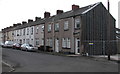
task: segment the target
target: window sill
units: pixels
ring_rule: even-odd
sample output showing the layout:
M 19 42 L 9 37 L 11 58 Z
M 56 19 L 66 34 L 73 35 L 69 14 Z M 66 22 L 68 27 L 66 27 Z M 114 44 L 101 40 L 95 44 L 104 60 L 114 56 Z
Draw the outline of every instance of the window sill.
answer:
M 81 28 L 75 28 L 75 30 L 79 30 Z
M 48 31 L 48 33 L 51 33 L 51 31 Z
M 62 47 L 62 49 L 70 49 L 72 48 Z
M 59 32 L 59 30 L 55 30 L 55 32 Z
M 64 29 L 64 31 L 68 31 L 70 29 Z

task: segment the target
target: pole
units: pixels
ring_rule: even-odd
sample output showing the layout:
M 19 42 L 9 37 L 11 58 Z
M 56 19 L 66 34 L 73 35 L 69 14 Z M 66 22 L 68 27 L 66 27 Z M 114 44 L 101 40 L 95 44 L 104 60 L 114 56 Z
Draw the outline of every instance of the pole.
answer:
M 103 41 L 103 54 L 105 58 L 105 41 Z
M 110 4 L 109 0 L 108 1 L 108 12 L 110 12 Z
M 110 21 L 109 16 L 110 8 L 110 4 L 109 0 L 108 1 L 108 24 L 110 24 L 110 22 L 109 19 Z M 110 60 L 110 49 L 108 49 L 108 60 Z M 108 40 L 108 42 L 109 42 L 109 41 Z

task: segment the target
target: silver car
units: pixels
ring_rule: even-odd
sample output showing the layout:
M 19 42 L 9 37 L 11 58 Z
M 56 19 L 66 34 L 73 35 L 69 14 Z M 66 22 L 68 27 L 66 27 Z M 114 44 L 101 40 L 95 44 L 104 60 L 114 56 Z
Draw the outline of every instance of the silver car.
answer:
M 22 44 L 21 46 L 21 50 L 30 51 L 36 51 L 37 49 L 30 44 Z

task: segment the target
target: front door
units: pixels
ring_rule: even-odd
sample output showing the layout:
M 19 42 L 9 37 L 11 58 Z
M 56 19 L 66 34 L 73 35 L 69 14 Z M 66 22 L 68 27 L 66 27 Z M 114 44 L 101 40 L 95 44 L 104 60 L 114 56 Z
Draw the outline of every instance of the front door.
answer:
M 55 52 L 59 52 L 59 39 L 57 39 L 59 38 L 55 39 Z
M 76 45 L 74 46 L 76 46 L 75 50 L 75 54 L 80 54 L 80 39 L 78 38 L 75 39 Z

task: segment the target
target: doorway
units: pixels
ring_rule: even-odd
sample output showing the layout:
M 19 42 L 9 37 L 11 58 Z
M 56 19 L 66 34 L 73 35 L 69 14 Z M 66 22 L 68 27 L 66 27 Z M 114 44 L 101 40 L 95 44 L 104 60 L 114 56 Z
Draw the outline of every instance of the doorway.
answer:
M 79 38 L 75 38 L 75 44 L 76 42 L 75 47 L 75 54 L 80 54 L 80 39 Z
M 59 52 L 59 39 L 57 39 L 59 38 L 55 39 L 55 52 Z

